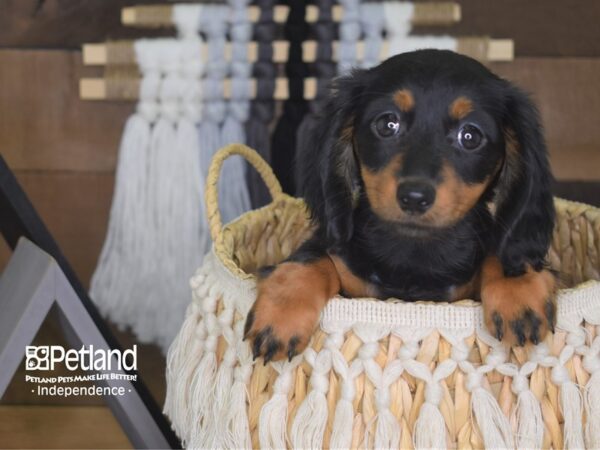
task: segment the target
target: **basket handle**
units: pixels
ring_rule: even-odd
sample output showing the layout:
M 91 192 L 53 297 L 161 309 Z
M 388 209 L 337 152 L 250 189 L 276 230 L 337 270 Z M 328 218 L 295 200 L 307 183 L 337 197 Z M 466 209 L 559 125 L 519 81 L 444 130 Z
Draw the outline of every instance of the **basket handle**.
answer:
M 215 243 L 220 236 L 223 228 L 218 202 L 218 182 L 224 161 L 229 157 L 237 154 L 244 158 L 257 170 L 268 189 L 272 198 L 275 199 L 282 194 L 282 188 L 271 168 L 263 158 L 254 150 L 249 147 L 242 144 L 231 144 L 219 150 L 213 157 L 210 165 L 206 182 L 206 189 L 205 196 L 208 219 L 211 236 Z

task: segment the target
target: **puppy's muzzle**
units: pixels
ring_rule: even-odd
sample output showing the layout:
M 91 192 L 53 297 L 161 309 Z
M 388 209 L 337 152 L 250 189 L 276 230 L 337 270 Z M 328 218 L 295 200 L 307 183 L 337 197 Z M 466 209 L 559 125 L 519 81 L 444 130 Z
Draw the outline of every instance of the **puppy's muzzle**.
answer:
M 436 193 L 434 187 L 429 183 L 421 181 L 408 181 L 400 184 L 397 191 L 397 196 L 398 202 L 402 210 L 409 214 L 418 215 L 422 214 L 430 208 L 434 202 Z

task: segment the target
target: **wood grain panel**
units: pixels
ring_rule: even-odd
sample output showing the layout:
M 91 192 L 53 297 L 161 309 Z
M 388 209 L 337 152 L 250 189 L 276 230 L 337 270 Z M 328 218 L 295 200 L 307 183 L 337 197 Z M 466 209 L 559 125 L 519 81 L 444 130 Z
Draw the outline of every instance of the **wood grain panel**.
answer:
M 76 448 L 88 449 L 101 448 L 111 449 L 126 448 L 133 448 L 110 411 L 107 407 L 79 406 L 75 407 L 57 406 L 0 406 L 0 448 L 12 449 L 23 448 L 71 449 Z
M 82 283 L 87 288 L 99 254 L 106 232 L 114 182 L 114 175 L 107 173 L 62 172 L 28 172 L 16 171 L 17 178 L 36 209 L 74 269 Z M 0 262 L 8 260 L 9 250 L 4 244 L 0 249 Z
M 168 34 L 170 30 L 145 30 L 123 27 L 120 22 L 120 8 L 140 2 L 133 0 L 1 0 L 0 5 L 0 46 L 24 48 L 65 48 L 78 49 L 82 43 L 100 41 L 110 38 L 130 38 Z M 159 3 L 163 0 L 144 0 L 144 4 Z
M 415 29 L 416 33 L 485 34 L 495 37 L 515 39 L 517 56 L 600 56 L 599 38 L 600 2 L 592 0 L 502 0 L 492 1 L 470 0 L 457 0 L 462 6 L 462 21 L 455 26 L 442 28 L 436 27 Z M 120 24 L 120 8 L 137 2 L 129 0 L 3 0 L 0 4 L 0 46 L 26 48 L 78 48 L 84 42 L 98 42 L 111 38 L 126 38 L 172 34 L 173 30 L 139 29 L 124 27 Z M 146 0 L 142 3 L 156 3 L 162 0 Z
M 500 0 L 492 1 L 470 0 L 456 0 L 462 6 L 462 20 L 454 26 L 441 28 L 415 28 L 414 33 L 445 33 L 453 35 L 488 35 L 495 38 L 512 38 L 515 42 L 515 55 L 520 56 L 551 57 L 578 56 L 600 56 L 600 26 L 600 2 L 587 0 Z
M 543 120 L 554 174 L 559 180 L 591 180 L 600 181 L 600 128 L 598 124 L 600 111 L 600 58 L 572 58 L 566 59 L 544 58 L 520 58 L 509 64 L 493 64 L 492 69 L 502 76 L 514 82 L 530 93 L 538 106 Z
M 118 144 L 124 123 L 133 110 L 134 104 L 122 102 L 86 102 L 78 99 L 78 79 L 92 69 L 82 67 L 80 51 L 30 51 L 0 50 L 0 151 L 13 169 L 87 171 L 114 171 Z

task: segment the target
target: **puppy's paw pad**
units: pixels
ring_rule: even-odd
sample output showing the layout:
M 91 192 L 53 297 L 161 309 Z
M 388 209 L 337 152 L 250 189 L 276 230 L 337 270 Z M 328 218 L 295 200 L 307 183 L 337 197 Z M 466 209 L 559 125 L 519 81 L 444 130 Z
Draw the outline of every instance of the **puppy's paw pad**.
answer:
M 544 293 L 544 296 L 536 296 L 536 292 L 518 294 L 518 291 L 496 291 L 491 295 L 484 290 L 482 294 L 482 300 L 484 307 L 484 316 L 486 325 L 489 331 L 495 338 L 508 344 L 522 346 L 529 342 L 536 345 L 545 339 L 546 335 L 554 330 L 556 319 L 556 306 L 552 296 L 548 297 L 552 293 Z
M 260 296 L 248 316 L 246 322 L 244 339 L 248 339 L 255 359 L 262 356 L 265 363 L 286 358 L 290 360 L 305 349 L 310 339 L 318 318 L 308 311 L 303 313 L 296 308 L 288 308 L 285 304 L 289 302 L 278 302 L 274 305 L 270 299 Z
M 294 276 L 293 267 L 278 267 L 259 283 L 258 295 L 255 303 L 247 316 L 244 333 L 244 338 L 249 340 L 253 353 L 254 358 L 263 357 L 265 363 L 286 358 L 290 360 L 305 349 L 309 342 L 319 319 L 322 306 L 326 299 L 327 294 L 305 282 L 298 284 L 302 279 Z

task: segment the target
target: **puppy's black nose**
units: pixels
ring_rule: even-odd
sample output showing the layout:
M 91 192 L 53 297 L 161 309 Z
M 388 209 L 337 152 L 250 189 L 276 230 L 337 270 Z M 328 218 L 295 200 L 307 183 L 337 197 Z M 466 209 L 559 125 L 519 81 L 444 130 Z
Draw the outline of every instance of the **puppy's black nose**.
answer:
M 410 214 L 421 214 L 431 207 L 435 199 L 435 190 L 429 183 L 414 181 L 412 182 L 405 182 L 400 185 L 397 192 L 397 196 L 401 209 Z

